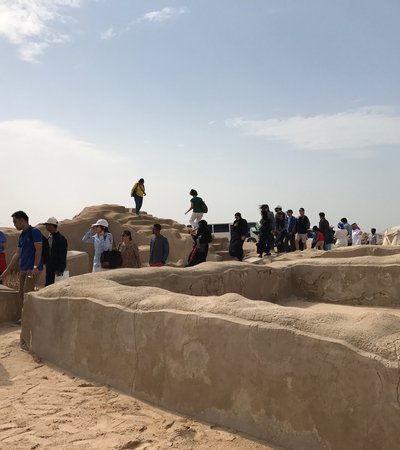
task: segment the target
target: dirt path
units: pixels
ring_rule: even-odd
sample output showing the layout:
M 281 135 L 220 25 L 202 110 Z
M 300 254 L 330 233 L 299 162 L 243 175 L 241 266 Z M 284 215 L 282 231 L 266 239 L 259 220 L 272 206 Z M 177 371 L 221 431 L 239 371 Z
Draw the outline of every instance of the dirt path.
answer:
M 205 450 L 211 449 L 272 450 L 278 448 L 268 446 L 264 443 L 248 439 L 233 432 L 205 424 L 152 407 L 147 404 L 103 386 L 94 384 L 61 371 L 49 364 L 34 360 L 30 354 L 19 349 L 19 328 L 4 324 L 0 328 L 0 449 L 123 449 L 157 449 L 162 450 L 170 448 L 186 450 L 195 449 Z

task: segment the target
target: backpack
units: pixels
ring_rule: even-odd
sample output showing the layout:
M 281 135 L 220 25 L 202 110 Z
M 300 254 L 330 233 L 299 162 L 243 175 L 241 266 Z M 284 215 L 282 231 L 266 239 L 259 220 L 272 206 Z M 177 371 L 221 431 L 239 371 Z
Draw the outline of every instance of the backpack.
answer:
M 202 200 L 201 206 L 203 214 L 204 213 L 208 213 L 208 208 L 205 202 Z
M 113 269 L 121 267 L 123 262 L 121 252 L 117 250 L 108 250 L 110 251 L 105 251 L 101 254 L 100 259 L 102 269 L 103 268 L 109 269 Z
M 43 264 L 47 264 L 48 260 L 49 262 L 50 252 L 50 247 L 48 241 L 48 240 L 41 232 L 42 242 L 42 258 Z M 33 232 L 32 234 L 33 227 L 31 227 L 30 230 L 29 234 L 29 238 L 33 244 Z

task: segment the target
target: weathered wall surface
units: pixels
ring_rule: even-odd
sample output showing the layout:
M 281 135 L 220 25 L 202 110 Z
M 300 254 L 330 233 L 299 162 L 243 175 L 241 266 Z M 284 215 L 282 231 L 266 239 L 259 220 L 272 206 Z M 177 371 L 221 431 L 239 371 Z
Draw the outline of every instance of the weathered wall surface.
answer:
M 12 321 L 17 320 L 16 312 L 15 307 L 15 301 L 18 294 L 15 290 L 10 289 L 4 286 L 0 285 L 0 323 L 8 322 Z
M 72 372 L 113 386 L 155 404 L 211 422 L 230 427 L 293 449 L 335 449 L 390 450 L 400 447 L 400 418 L 398 357 L 400 334 L 400 315 L 376 311 L 372 312 L 344 313 L 314 313 L 305 309 L 287 308 L 265 302 L 250 301 L 234 294 L 208 298 L 169 293 L 154 287 L 127 287 L 94 275 L 85 275 L 28 295 L 23 314 L 23 337 L 34 353 Z

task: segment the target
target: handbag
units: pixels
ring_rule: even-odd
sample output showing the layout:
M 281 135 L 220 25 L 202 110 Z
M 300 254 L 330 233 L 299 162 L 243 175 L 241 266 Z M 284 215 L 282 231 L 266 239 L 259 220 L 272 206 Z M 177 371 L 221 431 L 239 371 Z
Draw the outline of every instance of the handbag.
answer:
M 117 250 L 107 250 L 109 251 L 105 251 L 101 254 L 100 259 L 101 267 L 107 269 L 111 269 L 120 268 L 122 265 L 123 261 L 121 252 Z

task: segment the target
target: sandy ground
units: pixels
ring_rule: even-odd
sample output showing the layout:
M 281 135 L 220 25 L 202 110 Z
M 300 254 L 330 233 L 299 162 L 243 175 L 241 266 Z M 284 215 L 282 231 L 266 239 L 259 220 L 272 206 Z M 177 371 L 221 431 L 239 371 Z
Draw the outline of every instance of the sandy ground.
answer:
M 277 450 L 277 447 L 269 446 L 262 442 L 249 439 L 232 431 L 202 423 L 156 408 L 104 386 L 95 384 L 61 371 L 52 365 L 36 360 L 28 353 L 19 348 L 19 327 L 8 325 L 0 325 L 0 449 L 160 449 L 207 449 Z

